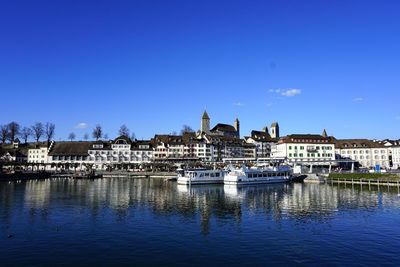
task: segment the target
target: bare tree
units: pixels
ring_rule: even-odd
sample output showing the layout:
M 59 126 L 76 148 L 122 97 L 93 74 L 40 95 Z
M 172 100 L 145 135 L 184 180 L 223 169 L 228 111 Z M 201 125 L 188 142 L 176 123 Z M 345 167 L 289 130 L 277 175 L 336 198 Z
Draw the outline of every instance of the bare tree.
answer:
M 44 127 L 42 123 L 40 122 L 36 122 L 31 128 L 33 132 L 33 136 L 37 143 L 38 141 L 39 143 L 40 138 L 43 136 L 44 132 Z
M 20 125 L 17 123 L 13 121 L 8 124 L 8 130 L 9 134 L 8 136 L 10 141 L 13 142 L 15 139 L 18 134 L 19 136 L 20 130 Z
M 193 133 L 194 131 L 191 127 L 187 125 L 183 125 L 182 127 L 181 134 L 182 135 L 186 133 Z
M 134 132 L 132 132 L 130 138 L 132 139 L 130 140 L 135 140 L 136 138 L 136 136 Z
M 28 127 L 23 127 L 21 131 L 21 134 L 20 134 L 22 138 L 23 139 L 25 144 L 26 144 L 29 138 L 32 134 L 32 130 Z
M 87 133 L 85 133 L 83 137 L 83 138 L 86 142 L 89 138 L 89 134 Z
M 129 137 L 130 133 L 130 131 L 128 127 L 124 124 L 124 125 L 121 126 L 119 131 L 119 135 L 122 136 L 124 136 Z
M 105 134 L 104 135 L 104 139 L 107 140 L 109 139 L 109 137 L 107 133 Z
M 93 138 L 95 138 L 97 140 L 101 139 L 103 135 L 103 131 L 101 126 L 98 123 L 94 129 L 92 134 Z
M 0 130 L 0 137 L 3 145 L 6 141 L 7 141 L 9 133 L 8 128 L 8 126 L 6 125 L 1 125 Z
M 76 136 L 77 135 L 73 132 L 71 132 L 68 137 L 69 140 L 71 141 L 75 140 Z
M 55 124 L 47 122 L 45 126 L 45 134 L 47 138 L 47 141 L 50 142 L 53 138 L 55 134 Z

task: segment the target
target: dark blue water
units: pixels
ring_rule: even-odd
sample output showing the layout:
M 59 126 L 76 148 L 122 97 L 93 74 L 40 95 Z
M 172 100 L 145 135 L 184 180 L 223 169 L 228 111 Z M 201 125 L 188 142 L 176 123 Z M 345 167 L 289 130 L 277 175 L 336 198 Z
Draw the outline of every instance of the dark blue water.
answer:
M 400 266 L 400 198 L 397 189 L 378 188 L 342 187 L 327 185 L 306 185 L 298 184 L 240 188 L 219 186 L 193 187 L 189 190 L 186 186 L 181 187 L 174 183 L 161 180 L 139 179 L 104 179 L 92 181 L 57 180 L 31 181 L 19 183 L 0 182 L 0 266 L 250 266 Z

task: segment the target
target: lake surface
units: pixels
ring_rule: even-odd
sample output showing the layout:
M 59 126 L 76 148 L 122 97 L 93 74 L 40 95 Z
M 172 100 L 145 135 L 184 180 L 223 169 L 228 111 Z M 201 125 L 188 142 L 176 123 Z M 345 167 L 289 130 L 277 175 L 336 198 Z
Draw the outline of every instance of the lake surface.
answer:
M 203 186 L 190 188 L 158 179 L 120 179 L 102 179 L 94 181 L 59 179 L 20 182 L 0 182 L 0 266 L 312 266 L 400 266 L 400 196 L 397 188 L 373 188 L 353 186 L 291 184 L 250 187 Z

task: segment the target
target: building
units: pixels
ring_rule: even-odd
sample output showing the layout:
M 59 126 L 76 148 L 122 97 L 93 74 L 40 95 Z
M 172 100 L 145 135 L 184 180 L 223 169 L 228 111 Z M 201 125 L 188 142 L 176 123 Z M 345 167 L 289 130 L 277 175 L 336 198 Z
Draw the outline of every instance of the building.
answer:
M 236 138 L 240 138 L 240 122 L 238 118 L 235 119 L 234 124 L 234 125 L 219 123 L 216 125 L 210 130 L 211 121 L 207 111 L 204 111 L 201 121 L 201 127 L 198 133 L 198 135 L 208 134 L 209 135 L 214 135 L 230 137 Z
M 389 147 L 385 146 L 383 143 L 366 139 L 343 139 L 341 140 L 335 140 L 335 152 L 340 159 L 350 159 L 358 162 L 361 167 L 373 168 L 378 165 L 384 168 L 390 168 L 392 164 L 389 162 L 390 156 L 390 152 Z
M 277 122 L 273 122 L 275 123 L 272 123 L 271 128 L 271 138 L 275 139 L 279 139 L 280 137 L 280 133 L 279 124 Z
M 294 134 L 283 137 L 279 140 L 272 153 L 274 158 L 284 158 L 289 163 L 299 163 L 316 162 L 316 165 L 325 165 L 325 162 L 335 161 L 335 144 L 332 140 L 332 138 L 321 136 L 323 135 L 309 134 Z
M 151 162 L 154 156 L 153 146 L 150 141 L 132 141 L 129 137 L 121 136 L 109 142 L 98 141 L 90 144 L 88 151 L 88 162 L 92 164 L 94 168 L 99 169 L 105 169 L 113 167 L 118 165 L 119 166 L 131 164 L 140 164 L 147 163 Z
M 51 165 L 46 168 L 57 169 L 61 168 L 68 169 L 80 169 L 78 170 L 86 169 L 87 165 L 89 162 L 89 156 L 88 152 L 91 146 L 92 146 L 92 142 L 88 142 L 76 141 L 72 142 L 66 141 L 62 142 L 53 142 L 53 146 L 49 147 L 48 158 L 47 164 Z
M 253 144 L 255 147 L 255 157 L 258 158 L 271 158 L 271 150 L 274 145 L 278 142 L 278 139 L 273 139 L 268 132 L 268 128 L 266 126 L 262 131 L 258 131 L 254 130 L 251 132 L 251 136 L 246 137 L 244 138 L 245 142 L 249 144 Z
M 35 145 L 35 147 L 28 149 L 28 153 L 27 162 L 30 163 L 38 163 L 45 164 L 49 163 L 48 155 L 49 149 L 50 147 L 54 145 L 54 143 L 51 143 L 49 148 L 47 144 L 48 143 L 41 143 L 43 144 L 39 144 Z

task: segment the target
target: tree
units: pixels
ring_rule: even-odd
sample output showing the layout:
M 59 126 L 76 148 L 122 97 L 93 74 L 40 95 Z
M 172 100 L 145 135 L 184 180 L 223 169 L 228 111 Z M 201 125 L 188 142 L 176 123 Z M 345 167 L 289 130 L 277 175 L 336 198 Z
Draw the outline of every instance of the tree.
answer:
M 184 125 L 182 126 L 181 135 L 188 133 L 193 133 L 194 131 L 191 127 L 187 125 Z
M 136 138 L 136 136 L 134 132 L 132 132 L 130 137 L 132 141 L 133 139 L 133 142 Z
M 71 141 L 75 140 L 76 136 L 74 132 L 71 132 L 68 137 L 69 140 Z
M 92 134 L 93 138 L 97 140 L 101 139 L 103 135 L 103 131 L 101 126 L 98 123 L 94 129 Z
M 55 124 L 47 122 L 45 126 L 45 134 L 47 138 L 47 141 L 50 142 L 53 138 L 55 134 Z
M 119 131 L 119 135 L 122 136 L 124 136 L 129 137 L 130 133 L 130 131 L 126 125 L 125 124 L 121 126 Z
M 104 133 L 104 138 L 105 140 L 109 139 L 109 137 L 107 133 L 105 135 Z
M 40 138 L 43 136 L 44 132 L 44 127 L 42 123 L 41 122 L 37 122 L 31 127 L 33 132 L 33 136 L 37 143 L 38 141 L 39 143 Z
M 1 125 L 0 130 L 0 137 L 3 145 L 6 141 L 7 141 L 9 133 L 8 128 L 8 126 L 6 125 Z
M 89 134 L 87 133 L 85 133 L 83 137 L 83 138 L 86 142 L 89 138 Z
M 32 134 L 32 130 L 28 127 L 23 127 L 21 131 L 21 134 L 20 134 L 22 138 L 23 139 L 25 144 L 26 144 L 29 138 Z
M 10 141 L 13 142 L 15 140 L 16 136 L 20 134 L 20 125 L 17 123 L 13 121 L 14 122 L 10 122 L 7 127 L 8 127 L 9 136 L 8 134 L 8 136 Z

